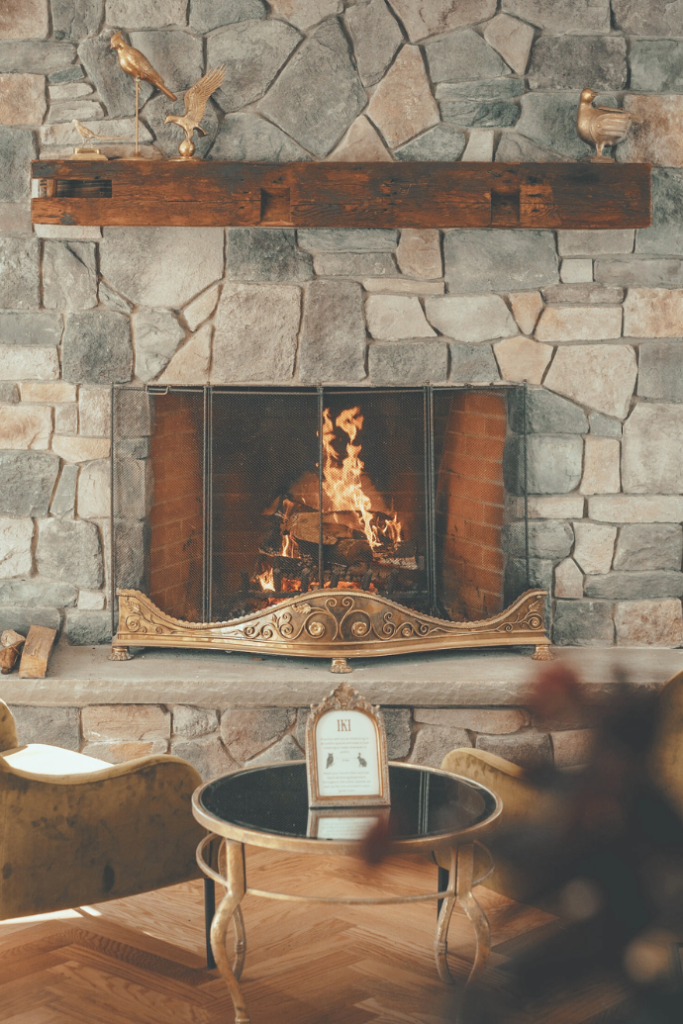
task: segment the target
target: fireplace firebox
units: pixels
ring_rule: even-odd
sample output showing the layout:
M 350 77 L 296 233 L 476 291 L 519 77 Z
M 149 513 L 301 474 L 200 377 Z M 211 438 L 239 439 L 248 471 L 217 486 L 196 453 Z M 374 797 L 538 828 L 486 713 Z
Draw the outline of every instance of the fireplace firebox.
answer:
M 184 646 L 332 657 L 336 671 L 348 670 L 347 658 L 415 650 L 492 645 L 535 644 L 537 657 L 549 656 L 543 621 L 545 591 L 530 589 L 525 506 L 526 415 L 510 416 L 510 407 L 524 411 L 524 386 L 471 387 L 359 388 L 116 387 L 112 389 L 112 493 L 111 552 L 112 608 L 119 616 L 111 656 L 125 659 L 133 646 Z

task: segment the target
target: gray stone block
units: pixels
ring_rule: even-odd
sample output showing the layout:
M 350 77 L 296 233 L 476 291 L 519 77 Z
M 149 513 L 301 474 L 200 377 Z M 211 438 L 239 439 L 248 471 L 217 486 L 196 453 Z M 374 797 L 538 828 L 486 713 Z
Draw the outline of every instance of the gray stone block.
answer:
M 221 737 L 231 756 L 237 761 L 242 763 L 270 747 L 281 738 L 294 723 L 296 713 L 293 708 L 228 708 L 222 712 L 220 727 Z
M 683 554 L 683 530 L 678 524 L 629 524 L 621 527 L 617 541 L 613 565 L 615 570 L 642 571 L 661 569 L 680 571 Z
M 411 743 L 411 710 L 407 708 L 381 708 L 385 726 L 387 742 L 387 752 L 389 760 L 395 760 L 403 758 L 408 755 Z
M 585 593 L 587 597 L 615 600 L 624 599 L 656 599 L 681 597 L 683 593 L 683 571 L 661 570 L 663 571 L 614 571 L 604 575 L 591 575 L 586 578 Z
M 455 383 L 471 383 L 496 381 L 500 377 L 498 367 L 490 345 L 480 344 L 452 343 L 450 347 L 450 380 Z
M 143 120 L 150 129 L 154 137 L 156 146 L 168 158 L 177 158 L 179 144 L 185 137 L 181 128 L 172 122 L 167 124 L 164 120 L 168 114 L 184 115 L 184 103 L 180 98 L 173 106 L 164 94 L 157 94 L 146 103 L 141 115 Z M 210 99 L 207 103 L 201 125 L 206 134 L 202 136 L 196 131 L 193 138 L 196 149 L 196 157 L 205 159 L 218 133 L 219 122 L 217 111 Z
M 517 433 L 562 434 L 582 434 L 588 432 L 588 422 L 582 409 L 574 403 L 551 392 L 538 388 L 527 388 L 525 397 L 524 389 L 516 388 L 508 394 L 508 420 L 511 430 Z
M 664 256 L 683 256 L 683 168 L 674 168 L 654 167 L 652 171 L 652 226 L 637 230 L 635 250 L 637 254 L 660 254 Z
M 52 73 L 47 78 L 48 85 L 57 85 L 83 81 L 85 77 L 84 71 L 80 65 L 74 65 Z
M 476 79 L 494 79 L 509 73 L 508 67 L 496 51 L 485 42 L 483 38 L 471 29 L 458 31 L 427 41 L 424 45 L 430 77 L 433 83 L 466 81 Z
M 408 760 L 412 764 L 419 764 L 439 768 L 445 756 L 455 748 L 471 747 L 472 743 L 468 733 L 465 729 L 451 728 L 444 728 L 433 725 L 423 725 L 417 731 L 412 751 Z
M 100 280 L 98 287 L 99 303 L 116 312 L 120 312 L 126 314 L 132 311 L 134 305 L 108 285 L 105 281 Z
M 526 589 L 535 588 L 545 589 L 550 592 L 552 585 L 553 573 L 555 562 L 551 559 L 531 558 L 527 559 L 523 557 L 511 557 L 506 560 L 504 575 L 504 595 L 506 604 L 510 603 L 523 593 Z
M 0 125 L 0 202 L 18 203 L 28 199 L 30 194 L 30 176 L 28 169 L 31 161 L 37 155 L 34 135 L 31 131 Z
M 299 247 L 309 252 L 395 252 L 398 241 L 398 231 L 391 229 L 361 229 L 324 228 L 320 229 L 298 229 L 297 238 Z
M 141 437 L 151 435 L 151 398 L 144 390 L 132 389 L 119 389 L 115 390 L 114 409 L 114 431 L 120 445 L 125 438 L 137 439 Z M 123 457 L 126 453 L 125 446 L 117 451 Z M 104 433 L 108 433 L 108 423 Z
M 371 0 L 366 4 L 358 5 L 347 8 L 345 15 L 345 23 L 352 40 L 356 63 L 361 81 L 365 87 L 376 85 L 384 75 L 403 39 L 400 27 L 384 0 Z
M 531 730 L 527 730 L 513 735 L 478 735 L 476 741 L 476 747 L 504 758 L 528 770 L 538 769 L 551 766 L 553 758 L 550 738 L 547 733 L 539 733 Z
M 514 126 L 520 115 L 519 107 L 515 103 L 498 100 L 442 100 L 439 104 L 443 121 L 465 127 L 488 128 L 506 128 Z
M 554 0 L 549 6 L 546 0 L 502 0 L 502 10 L 541 28 L 546 28 L 557 34 L 571 33 L 610 32 L 610 7 L 609 0 Z
M 148 459 L 150 456 L 150 439 L 146 437 L 128 438 L 121 439 L 116 442 L 116 455 L 123 459 Z
M 165 368 L 181 342 L 185 339 L 185 330 L 169 310 L 149 308 L 141 308 L 132 316 L 135 358 L 135 376 L 146 383 L 160 374 Z
M 481 229 L 475 232 L 465 229 L 454 229 L 444 233 L 444 257 L 448 290 L 455 293 L 474 293 L 484 291 L 504 292 L 531 289 L 555 283 L 558 279 L 558 261 L 553 233 L 546 231 L 529 230 L 524 232 L 508 229 Z
M 21 745 L 36 743 L 56 746 L 71 750 L 78 751 L 80 744 L 80 708 L 74 707 L 27 705 L 13 705 L 9 706 L 16 723 L 18 740 Z
M 287 162 L 310 160 L 311 156 L 279 128 L 254 113 L 248 112 L 229 114 L 224 119 L 210 153 L 210 158 L 217 160 L 244 161 Z
M 62 352 L 62 372 L 64 380 L 74 383 L 97 384 L 124 383 L 132 379 L 133 363 L 130 323 L 127 317 L 109 310 L 96 309 L 67 315 Z
M 40 305 L 40 241 L 34 238 L 0 237 L 0 307 L 21 310 L 37 309 Z
M 542 288 L 543 297 L 548 304 L 555 305 L 590 305 L 594 306 L 605 305 L 616 305 L 622 303 L 624 296 L 624 289 L 619 287 L 610 287 L 593 283 L 562 283 Z
M 570 162 L 571 158 L 540 145 L 536 142 L 516 132 L 504 132 L 501 137 L 495 155 L 495 160 L 501 162 L 519 162 L 536 163 L 559 162 Z
M 258 100 L 264 95 L 289 56 L 303 38 L 297 29 L 283 21 L 275 20 L 250 20 L 231 24 L 212 33 L 207 40 L 207 61 L 209 66 L 226 65 L 226 76 L 222 86 L 214 95 L 215 100 L 226 113 L 230 113 Z
M 189 17 L 189 26 L 196 34 L 205 34 L 223 26 L 237 22 L 265 18 L 268 10 L 264 0 L 192 0 Z
M 527 73 L 531 89 L 582 89 L 589 80 L 596 91 L 608 89 L 621 90 L 626 86 L 628 73 L 626 40 L 620 36 L 601 35 L 593 36 L 582 35 L 572 36 L 551 35 L 547 33 L 537 37 L 533 46 Z M 638 89 L 632 81 L 631 87 Z
M 0 580 L 0 605 L 32 606 L 36 605 L 45 608 L 49 606 L 56 606 L 69 607 L 75 605 L 77 597 L 77 589 L 71 585 L 53 580 L 35 577 L 28 579 Z
M 114 29 L 108 29 L 98 35 L 89 37 L 79 44 L 78 56 L 106 109 L 109 118 L 129 117 L 135 110 L 135 87 L 133 79 L 121 71 L 116 51 L 109 46 Z M 140 82 L 140 102 L 142 106 L 152 94 L 153 88 L 149 83 Z
M 651 341 L 640 345 L 639 373 L 637 393 L 643 398 L 658 399 L 668 402 L 683 402 L 683 338 L 675 341 Z
M 66 68 L 73 63 L 76 56 L 76 47 L 70 43 L 36 40 L 15 40 L 0 41 L 0 72 L 19 73 L 28 73 L 48 75 Z
M 249 761 L 249 765 L 270 764 L 285 761 L 298 761 L 304 759 L 303 752 L 296 742 L 293 736 L 288 734 L 280 740 L 263 752 Z
M 614 624 L 612 616 L 612 605 L 608 602 L 584 600 L 580 601 L 568 600 L 557 600 L 555 604 L 555 609 L 552 636 L 553 641 L 556 645 L 585 646 L 599 647 L 614 644 Z
M 679 288 L 683 287 L 683 263 L 677 259 L 641 259 L 627 260 L 599 260 L 594 262 L 594 274 L 595 280 L 605 284 L 618 284 L 627 287 L 656 287 Z
M 394 155 L 398 160 L 417 161 L 454 161 L 460 158 L 465 149 L 467 140 L 465 133 L 461 131 L 452 125 L 442 123 L 435 126 L 395 150 Z
M 583 439 L 577 436 L 530 434 L 526 440 L 526 488 L 528 494 L 563 494 L 574 490 L 580 482 L 582 470 Z M 523 494 L 525 481 L 524 466 L 524 438 L 512 435 L 506 441 L 503 467 L 506 486 L 512 493 Z
M 622 487 L 625 492 L 648 494 L 683 494 L 683 462 L 680 457 L 683 446 L 683 406 L 677 404 L 641 403 L 636 405 L 624 426 L 622 449 Z
M 568 523 L 557 520 L 538 521 L 534 519 L 527 524 L 523 522 L 510 523 L 503 528 L 506 541 L 506 550 L 511 557 L 525 558 L 527 553 L 527 535 L 528 537 L 528 554 L 530 559 L 539 559 L 544 560 L 565 558 L 571 550 L 574 540 L 574 533 Z
M 212 382 L 226 384 L 237 382 L 261 381 L 269 383 L 291 381 L 294 371 L 297 341 L 301 312 L 301 296 L 299 287 L 279 284 L 249 284 L 238 282 L 224 285 L 215 316 L 215 329 L 213 345 Z
M 68 609 L 65 614 L 65 629 L 69 644 L 75 646 L 95 645 L 109 643 L 112 637 L 111 616 L 110 611 L 88 611 L 77 609 Z
M 672 39 L 637 39 L 632 41 L 630 54 L 631 72 L 630 89 L 635 92 L 653 92 L 669 94 L 683 92 L 683 41 Z
M 0 312 L 0 342 L 4 345 L 59 345 L 62 333 L 62 319 L 60 315 L 55 313 L 37 312 L 26 313 L 11 311 Z
M 368 278 L 396 277 L 399 273 L 391 253 L 333 253 L 319 253 L 314 260 L 314 272 L 318 277 Z
M 95 243 L 71 241 L 54 241 L 46 240 L 43 244 L 43 305 L 49 309 L 79 310 L 91 308 L 98 305 L 96 248 Z
M 64 464 L 50 507 L 51 514 L 58 517 L 73 517 L 75 507 L 76 489 L 79 467 L 74 464 Z
M 347 40 L 337 19 L 328 19 L 315 29 L 299 49 L 260 104 L 263 113 L 319 159 L 326 156 L 340 139 L 355 118 L 366 106 L 367 98 L 352 62 Z
M 116 586 L 122 588 L 138 589 L 144 591 L 148 590 L 148 574 L 147 553 L 149 548 L 150 530 L 149 524 L 145 521 L 131 521 L 115 520 L 114 538 L 116 554 Z
M 202 41 L 186 32 L 166 28 L 129 32 L 131 44 L 142 52 L 160 75 L 166 86 L 173 94 L 187 89 L 201 77 L 204 63 Z
M 628 34 L 647 36 L 683 36 L 683 7 L 679 0 L 648 0 L 647 4 L 638 0 L 612 0 L 612 9 L 617 27 Z
M 0 451 L 0 515 L 42 517 L 48 514 L 50 500 L 59 471 L 60 460 L 52 454 L 38 451 Z
M 527 93 L 520 101 L 522 113 L 516 127 L 518 133 L 527 137 L 545 148 L 550 149 L 574 159 L 580 159 L 588 154 L 588 146 L 577 136 L 576 127 L 577 97 L 575 92 L 568 94 L 539 93 Z
M 172 723 L 173 735 L 186 739 L 193 739 L 216 732 L 219 724 L 216 710 L 208 708 L 184 705 L 176 705 L 171 708 L 173 719 Z
M 102 554 L 99 532 L 94 523 L 79 520 L 47 519 L 39 522 L 36 561 L 39 573 L 86 589 L 99 590 L 104 582 Z
M 16 384 L 6 381 L 2 381 L 0 384 L 0 403 L 5 404 L 18 404 L 20 399 L 18 386 Z
M 227 275 L 229 279 L 243 281 L 298 282 L 308 280 L 313 277 L 312 257 L 296 248 L 295 229 L 283 228 L 229 228 L 227 232 Z
M 6 629 L 12 629 L 26 637 L 31 625 L 38 625 L 57 630 L 61 629 L 62 617 L 60 608 L 53 606 L 39 606 L 32 604 L 24 606 L 13 604 L 9 606 L 0 606 L 0 633 Z
M 597 412 L 590 412 L 589 419 L 590 433 L 598 436 L 619 438 L 622 434 L 622 423 L 618 420 Z
M 429 340 L 416 339 L 397 342 L 375 343 L 370 346 L 368 357 L 368 375 L 373 385 L 420 385 L 445 382 L 448 376 L 448 344 Z
M 304 288 L 303 316 L 299 342 L 298 363 L 299 379 L 304 383 L 340 382 L 347 383 L 363 380 L 365 376 L 365 359 L 366 337 L 362 290 L 359 284 L 349 281 L 313 281 Z
M 174 740 L 171 746 L 171 753 L 189 762 L 199 773 L 205 782 L 234 770 L 237 766 L 224 747 L 218 735 L 212 735 L 199 738 Z
M 78 42 L 83 38 L 97 32 L 100 26 L 104 11 L 104 0 L 51 0 L 51 6 L 53 29 L 55 39 Z

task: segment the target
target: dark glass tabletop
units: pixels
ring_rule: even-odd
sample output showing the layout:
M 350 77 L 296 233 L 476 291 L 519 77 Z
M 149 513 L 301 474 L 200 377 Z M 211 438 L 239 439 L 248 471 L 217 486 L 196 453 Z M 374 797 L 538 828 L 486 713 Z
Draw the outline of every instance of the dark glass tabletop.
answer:
M 199 794 L 199 804 L 202 809 L 225 823 L 271 835 L 295 838 L 310 838 L 308 795 L 305 761 L 248 769 L 217 779 L 203 787 Z M 475 783 L 455 778 L 447 774 L 418 767 L 390 764 L 389 769 L 391 802 L 390 817 L 390 833 L 395 841 L 435 837 L 465 830 L 486 820 L 496 811 L 496 799 L 487 789 Z M 335 813 L 331 808 L 322 812 L 326 815 Z

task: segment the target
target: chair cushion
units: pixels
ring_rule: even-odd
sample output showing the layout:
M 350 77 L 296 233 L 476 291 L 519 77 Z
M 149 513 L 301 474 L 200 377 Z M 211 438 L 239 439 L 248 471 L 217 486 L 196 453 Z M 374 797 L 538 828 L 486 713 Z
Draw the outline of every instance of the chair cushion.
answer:
M 110 763 L 77 752 L 45 744 L 31 744 L 4 751 L 0 756 L 10 767 L 28 773 L 55 776 L 84 774 L 110 767 Z

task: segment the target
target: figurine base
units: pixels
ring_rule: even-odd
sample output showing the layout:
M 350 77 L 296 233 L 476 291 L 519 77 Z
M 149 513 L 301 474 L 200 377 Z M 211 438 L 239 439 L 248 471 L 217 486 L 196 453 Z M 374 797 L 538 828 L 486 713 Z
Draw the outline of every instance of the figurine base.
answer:
M 109 159 L 99 149 L 79 148 L 75 149 L 72 155 L 72 159 L 75 160 L 106 161 Z

